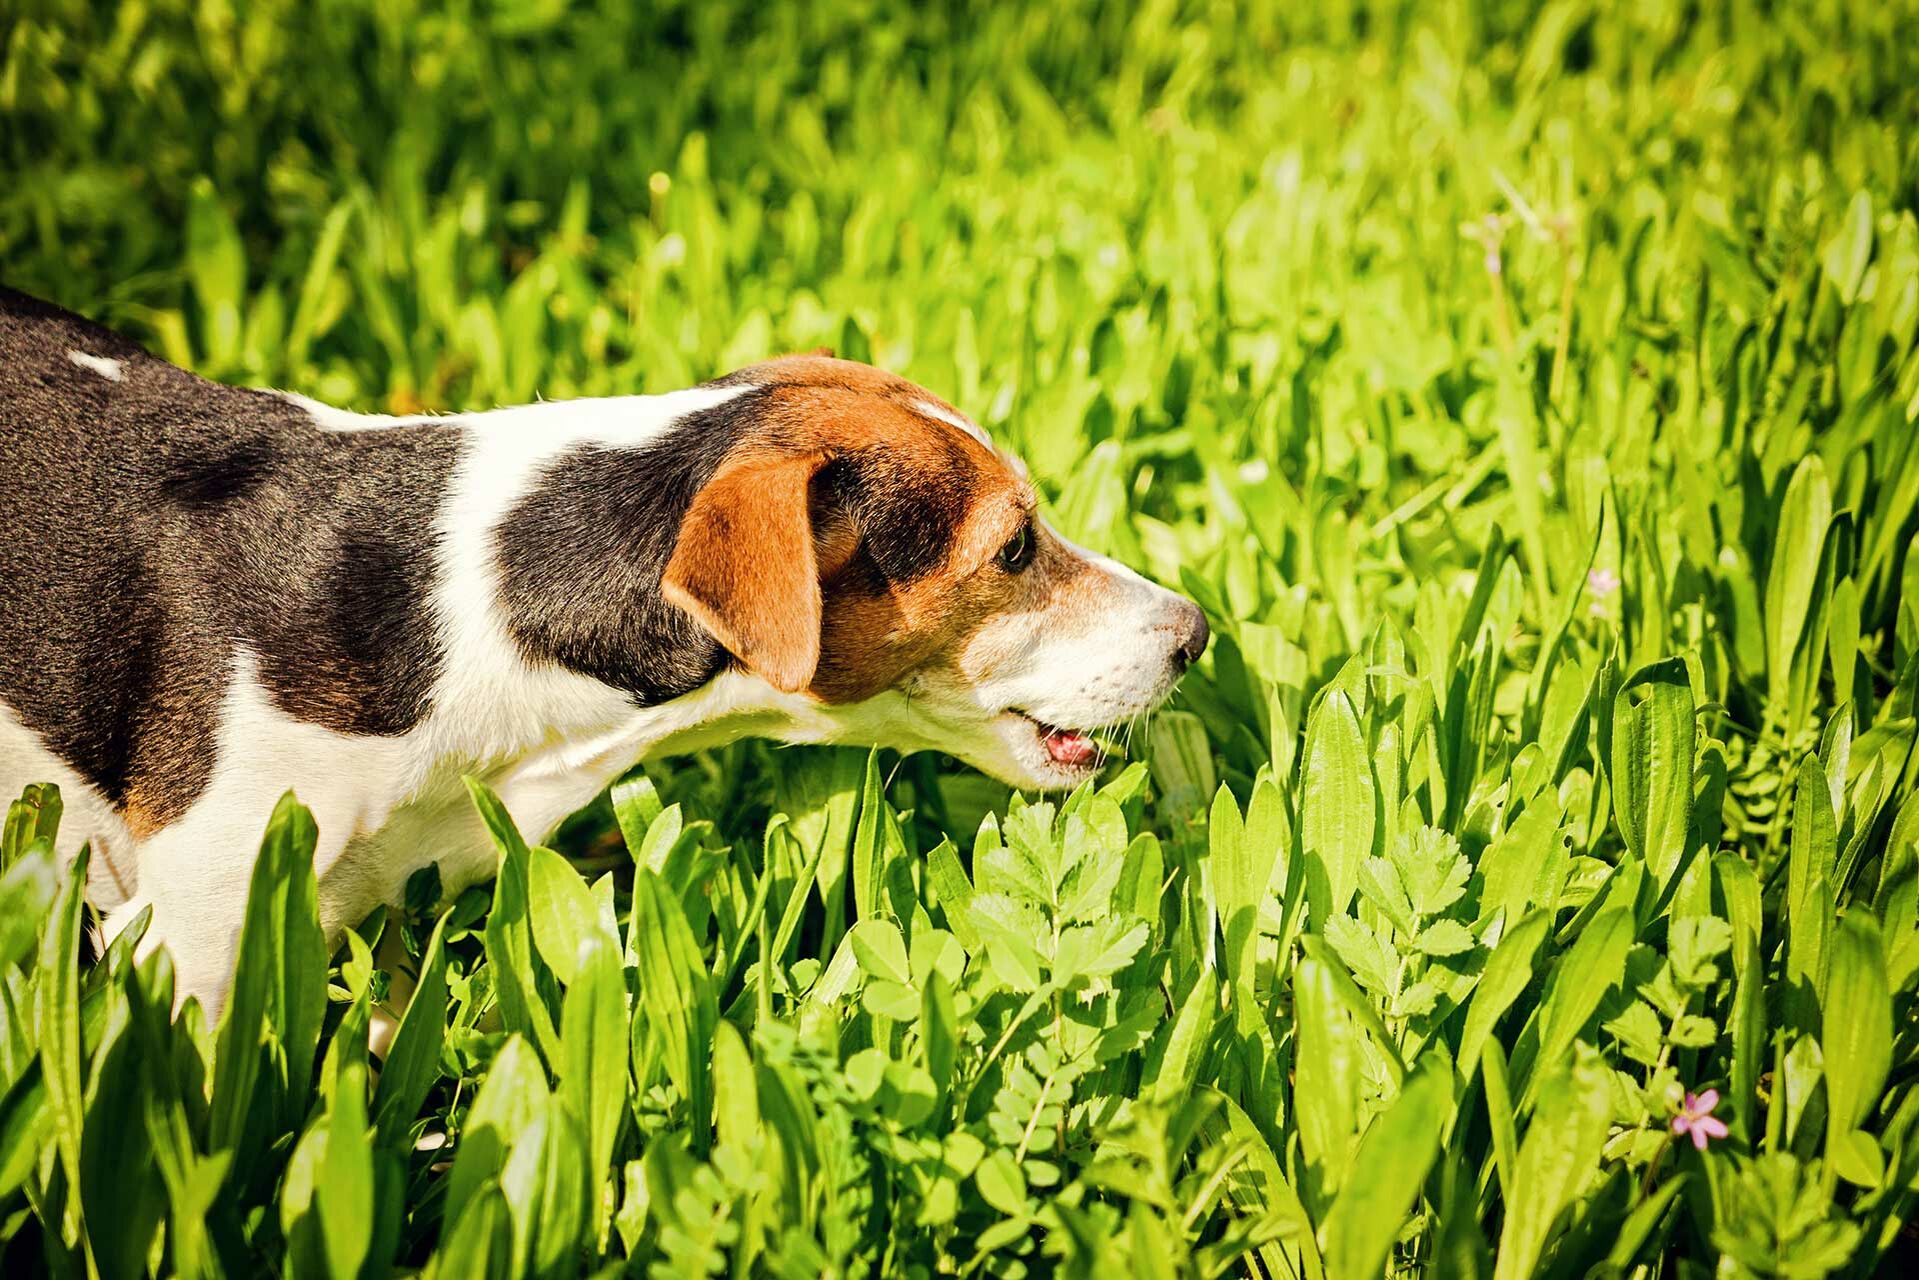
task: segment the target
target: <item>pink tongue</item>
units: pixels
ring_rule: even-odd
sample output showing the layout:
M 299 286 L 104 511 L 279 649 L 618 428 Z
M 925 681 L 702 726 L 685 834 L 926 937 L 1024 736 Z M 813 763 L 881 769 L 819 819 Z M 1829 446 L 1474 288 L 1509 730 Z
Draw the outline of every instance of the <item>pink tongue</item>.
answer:
M 1056 762 L 1071 766 L 1083 766 L 1094 762 L 1098 754 L 1098 747 L 1086 734 L 1066 730 L 1050 729 L 1043 734 L 1043 740 L 1050 757 Z

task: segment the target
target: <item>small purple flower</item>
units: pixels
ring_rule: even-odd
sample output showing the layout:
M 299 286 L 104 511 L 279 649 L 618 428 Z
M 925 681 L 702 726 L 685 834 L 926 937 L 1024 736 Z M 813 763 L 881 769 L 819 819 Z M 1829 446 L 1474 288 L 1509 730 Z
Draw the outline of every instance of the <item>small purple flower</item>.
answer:
M 1727 1125 L 1710 1114 L 1719 1101 L 1717 1089 L 1709 1089 L 1700 1094 L 1687 1093 L 1680 1109 L 1671 1122 L 1672 1132 L 1677 1135 L 1689 1134 L 1696 1149 L 1702 1152 L 1706 1150 L 1710 1139 L 1722 1139 L 1728 1136 Z
M 1588 590 L 1597 597 L 1603 598 L 1611 595 L 1618 590 L 1620 583 L 1619 576 L 1608 568 L 1595 568 L 1589 572 L 1587 579 Z

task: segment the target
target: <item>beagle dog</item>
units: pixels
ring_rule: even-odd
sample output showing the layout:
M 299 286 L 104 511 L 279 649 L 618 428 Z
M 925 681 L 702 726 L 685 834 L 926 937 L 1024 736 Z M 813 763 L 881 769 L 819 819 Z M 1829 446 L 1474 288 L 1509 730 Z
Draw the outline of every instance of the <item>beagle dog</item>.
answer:
M 1091 734 L 1157 706 L 1208 641 L 1205 617 L 1193 603 L 1061 538 L 1040 522 L 1025 471 L 961 413 L 923 389 L 868 366 L 819 355 L 784 357 L 670 394 L 543 403 L 465 415 L 394 418 L 347 413 L 295 395 L 211 383 L 152 356 L 129 340 L 49 304 L 0 288 L 0 795 L 45 780 L 61 786 L 70 832 L 96 850 L 89 892 L 111 936 L 151 906 L 146 948 L 171 948 L 180 994 L 223 1005 L 258 842 L 277 799 L 291 787 L 316 816 L 320 914 L 330 936 L 401 893 L 412 872 L 436 860 L 448 893 L 492 875 L 496 858 L 460 781 L 483 777 L 529 833 L 545 833 L 636 761 L 755 735 L 792 743 L 849 743 L 944 751 L 1020 788 L 1066 788 L 1092 775 L 1101 758 Z

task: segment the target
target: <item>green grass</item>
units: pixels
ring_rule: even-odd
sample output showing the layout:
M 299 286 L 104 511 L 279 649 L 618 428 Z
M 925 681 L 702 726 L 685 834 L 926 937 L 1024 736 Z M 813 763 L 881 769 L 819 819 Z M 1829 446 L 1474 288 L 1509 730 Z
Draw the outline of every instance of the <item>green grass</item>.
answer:
M 481 794 L 503 854 L 498 885 L 443 906 L 432 883 L 324 955 L 300 810 L 284 807 L 262 847 L 237 994 L 222 1026 L 170 1020 L 166 962 L 75 964 L 83 912 L 47 792 L 14 806 L 0 859 L 0 1220 L 7 1267 L 71 1275 L 724 1275 L 1867 1276 L 1888 1259 L 1919 1190 L 1919 555 L 1919 129 L 1919 17 L 1909 3 L 1280 5 L 684 5 L 649 16 L 562 1 L 90 5 L 32 0 L 0 8 L 0 258 L 7 280 L 120 325 L 192 368 L 378 411 L 670 389 L 775 352 L 827 344 L 927 383 L 1029 458 L 1059 526 L 1200 599 L 1219 637 L 1174 702 L 1099 789 L 1033 804 L 931 758 L 741 746 L 646 768 L 537 849 Z M 384 1063 L 369 1057 L 368 1018 L 390 989 L 369 948 L 396 931 L 420 985 Z M 1715 1089 L 1728 1135 L 1700 1153 L 1668 1128 L 1684 1092 Z

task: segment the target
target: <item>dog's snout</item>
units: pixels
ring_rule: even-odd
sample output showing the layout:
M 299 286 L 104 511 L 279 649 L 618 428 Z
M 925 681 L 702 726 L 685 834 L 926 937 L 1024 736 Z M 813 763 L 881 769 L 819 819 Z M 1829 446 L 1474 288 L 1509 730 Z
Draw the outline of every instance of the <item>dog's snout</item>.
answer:
M 1188 667 L 1203 654 L 1210 636 L 1210 629 L 1204 612 L 1189 601 L 1181 600 L 1178 605 L 1178 615 L 1174 623 L 1176 646 L 1174 661 L 1181 669 Z

